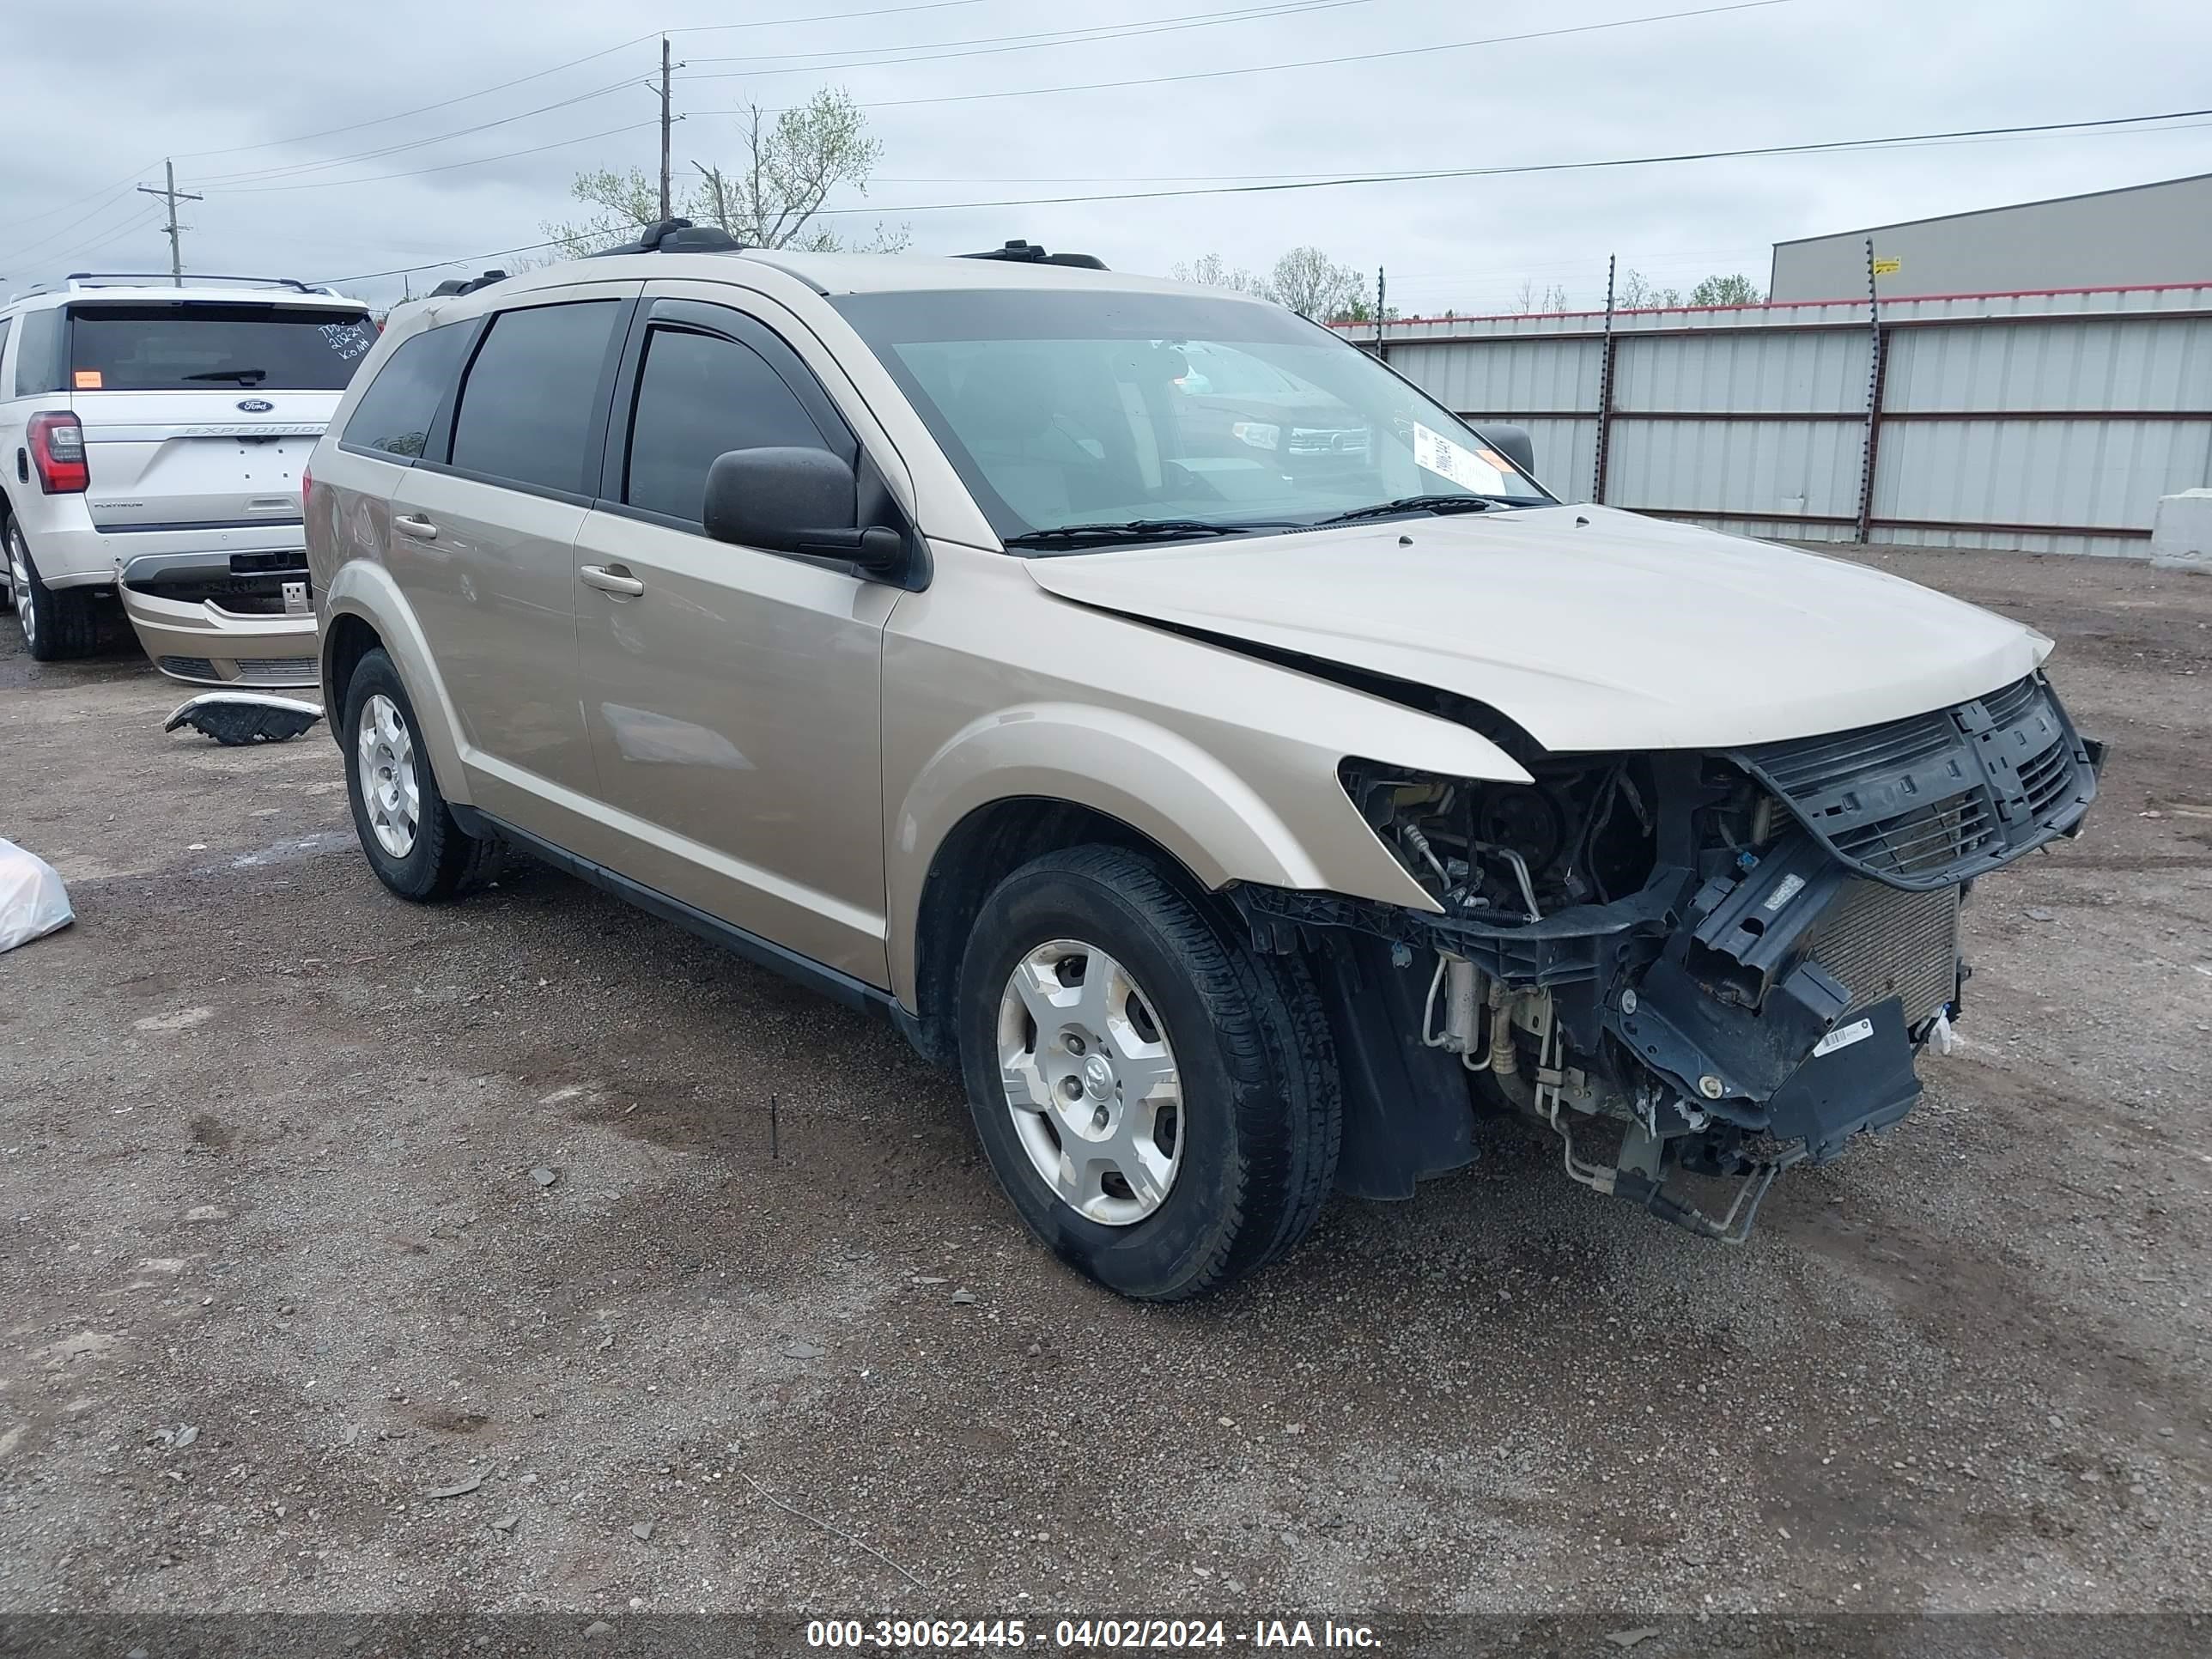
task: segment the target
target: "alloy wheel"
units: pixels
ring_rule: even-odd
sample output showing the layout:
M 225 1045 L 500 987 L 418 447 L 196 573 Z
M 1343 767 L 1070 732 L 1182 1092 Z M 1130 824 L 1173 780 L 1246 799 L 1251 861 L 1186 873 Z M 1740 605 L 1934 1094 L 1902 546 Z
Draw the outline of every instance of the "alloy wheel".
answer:
M 1018 963 L 1003 991 L 997 1028 L 1004 1097 L 1019 1140 L 1039 1175 L 1062 1201 L 1091 1221 L 1110 1226 L 1129 1226 L 1152 1215 L 1167 1198 L 1181 1165 L 1184 1142 L 1180 1070 L 1149 999 L 1124 967 L 1098 946 L 1060 939 L 1038 945 Z

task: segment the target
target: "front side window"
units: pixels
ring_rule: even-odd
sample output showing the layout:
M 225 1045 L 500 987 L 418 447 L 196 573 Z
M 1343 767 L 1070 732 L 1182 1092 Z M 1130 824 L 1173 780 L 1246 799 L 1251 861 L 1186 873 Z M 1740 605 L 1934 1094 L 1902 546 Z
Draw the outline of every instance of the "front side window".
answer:
M 571 493 L 586 493 L 593 485 L 591 446 L 604 368 L 621 302 L 608 299 L 503 311 L 495 316 L 464 383 L 453 431 L 451 465 L 497 480 Z
M 368 313 L 313 307 L 222 302 L 184 302 L 167 305 L 76 304 L 70 307 L 70 386 L 82 391 L 264 390 L 342 391 L 378 336 Z
M 647 338 L 629 440 L 623 501 L 634 507 L 696 524 L 702 520 L 707 473 L 714 460 L 725 452 L 767 447 L 827 447 L 823 434 L 777 373 L 750 347 L 719 336 L 659 327 Z
M 471 331 L 465 324 L 449 324 L 428 329 L 402 342 L 385 362 L 361 398 L 345 428 L 341 441 L 348 447 L 375 452 L 394 459 L 410 459 L 421 457 L 437 413 L 457 374 Z
M 1075 527 L 1133 526 L 1132 540 L 1194 526 L 1194 534 L 1300 527 L 1367 514 L 1479 508 L 1488 503 L 1550 504 L 1552 498 L 1463 422 L 1352 345 L 1271 305 L 1201 295 L 1069 291 L 939 291 L 850 295 L 835 302 L 901 386 L 1008 544 L 1052 547 Z

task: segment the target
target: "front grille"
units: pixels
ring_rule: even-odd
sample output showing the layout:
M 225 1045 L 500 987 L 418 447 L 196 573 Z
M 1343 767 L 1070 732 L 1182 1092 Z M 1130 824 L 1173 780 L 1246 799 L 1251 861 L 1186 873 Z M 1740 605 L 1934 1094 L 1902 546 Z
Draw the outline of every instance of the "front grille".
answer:
M 1735 751 L 1731 757 L 1776 793 L 1800 821 L 1853 871 L 1898 887 L 1927 891 L 1953 886 L 2047 842 L 2076 824 L 2095 793 L 2095 772 L 2055 696 L 2039 675 L 2033 675 L 1954 708 L 1875 726 Z
M 1923 892 L 1905 891 L 1872 880 L 1850 881 L 1815 925 L 1809 950 L 1811 958 L 1846 988 L 1854 1012 L 1895 995 L 1901 999 L 1907 1028 L 1917 1025 L 1953 1000 L 1956 987 L 1960 899 L 1957 887 Z
M 206 658 L 164 655 L 156 659 L 157 665 L 163 672 L 176 677 L 192 679 L 210 680 L 217 678 L 212 662 Z

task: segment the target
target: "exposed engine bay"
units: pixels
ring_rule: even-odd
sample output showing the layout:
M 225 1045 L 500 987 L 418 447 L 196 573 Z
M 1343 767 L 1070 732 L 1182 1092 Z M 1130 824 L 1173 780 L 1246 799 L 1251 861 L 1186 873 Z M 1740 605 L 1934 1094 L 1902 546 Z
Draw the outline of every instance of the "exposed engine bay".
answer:
M 1257 940 L 1279 950 L 1320 944 L 1349 977 L 1332 1011 L 1350 1091 L 1406 1090 L 1409 1102 L 1366 1101 L 1372 1131 L 1416 1135 L 1445 1094 L 1538 1119 L 1557 1135 L 1570 1176 L 1705 1236 L 1740 1242 L 1780 1170 L 1839 1155 L 1853 1135 L 1894 1125 L 1918 1098 L 1917 1052 L 1948 1049 L 1967 971 L 1958 948 L 1960 907 L 1976 878 L 2079 828 L 2094 793 L 2102 748 L 2079 737 L 2039 673 L 1957 707 L 1857 731 L 1726 751 L 1553 756 L 1492 716 L 1482 723 L 1534 780 L 1514 785 L 1419 775 L 1357 760 L 1343 766 L 1342 785 L 1363 817 L 1437 907 L 1426 913 L 1323 894 L 1248 888 L 1239 896 Z M 1352 1188 L 1387 1196 L 1450 1162 L 1451 1146 L 1414 1150 L 1401 1168 L 1370 1153 L 1350 1172 Z M 1734 1204 L 1712 1216 L 1669 1187 L 1674 1171 L 1735 1181 Z M 1357 1012 L 1364 1006 L 1417 1026 L 1418 1054 L 1395 1057 Z

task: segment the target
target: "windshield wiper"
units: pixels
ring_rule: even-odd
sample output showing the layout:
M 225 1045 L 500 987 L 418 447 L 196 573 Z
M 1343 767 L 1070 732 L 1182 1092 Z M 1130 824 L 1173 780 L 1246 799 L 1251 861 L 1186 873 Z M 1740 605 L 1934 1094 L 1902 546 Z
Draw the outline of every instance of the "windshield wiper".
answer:
M 1317 522 L 1325 525 L 1425 511 L 1433 513 L 1477 512 L 1512 504 L 1502 498 L 1468 495 L 1430 494 L 1409 495 L 1343 512 Z
M 1238 534 L 1252 529 L 1274 527 L 1244 524 L 1221 524 L 1192 519 L 1158 519 L 1053 526 L 1004 538 L 1008 547 L 1049 547 L 1073 542 L 1167 540 L 1206 536 Z
M 266 379 L 268 371 L 263 368 L 242 368 L 234 369 L 203 372 L 185 375 L 180 378 L 189 380 L 234 380 L 243 386 L 255 386 Z

